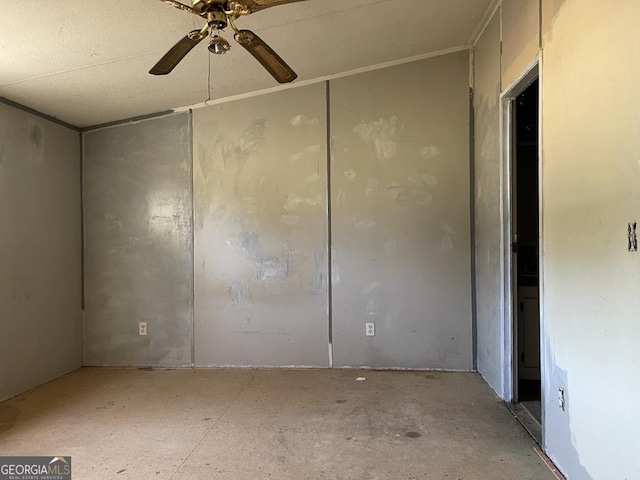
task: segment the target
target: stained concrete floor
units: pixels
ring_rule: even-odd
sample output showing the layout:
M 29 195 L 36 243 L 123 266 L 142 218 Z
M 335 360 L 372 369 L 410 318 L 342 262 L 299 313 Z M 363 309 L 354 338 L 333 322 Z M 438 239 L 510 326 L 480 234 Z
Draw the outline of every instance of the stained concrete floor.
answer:
M 335 370 L 247 370 L 243 369 L 167 370 L 104 369 L 84 368 L 0 405 L 0 455 L 72 455 L 74 480 L 93 479 L 244 479 L 380 479 L 551 480 L 555 478 L 534 451 L 534 442 L 477 374 Z M 354 381 L 359 374 L 367 377 L 365 382 Z

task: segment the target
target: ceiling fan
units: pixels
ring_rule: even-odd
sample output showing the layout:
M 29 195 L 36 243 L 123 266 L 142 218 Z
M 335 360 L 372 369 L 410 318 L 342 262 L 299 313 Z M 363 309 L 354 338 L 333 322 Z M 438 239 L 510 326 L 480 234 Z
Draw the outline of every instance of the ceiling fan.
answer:
M 298 2 L 304 0 L 192 0 L 192 7 L 173 0 L 160 0 L 181 10 L 201 17 L 207 21 L 207 25 L 200 30 L 193 30 L 172 47 L 148 73 L 155 75 L 168 75 L 188 53 L 206 37 L 210 36 L 209 51 L 214 54 L 223 54 L 228 52 L 231 47 L 227 40 L 215 33 L 223 30 L 229 25 L 233 30 L 235 40 L 260 62 L 265 69 L 280 83 L 289 83 L 297 78 L 297 74 L 263 40 L 254 33 L 248 30 L 239 30 L 234 22 L 237 18 L 257 12 L 267 8 L 285 4 Z

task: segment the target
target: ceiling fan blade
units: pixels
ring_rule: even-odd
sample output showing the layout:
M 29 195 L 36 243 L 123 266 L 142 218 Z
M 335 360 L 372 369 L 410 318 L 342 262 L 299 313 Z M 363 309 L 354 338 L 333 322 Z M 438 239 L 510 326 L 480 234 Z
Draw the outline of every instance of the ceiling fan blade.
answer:
M 203 32 L 200 30 L 193 30 L 172 47 L 162 58 L 149 72 L 150 74 L 157 75 L 164 75 L 169 74 L 188 53 L 199 43 L 208 36 L 207 31 Z
M 235 39 L 241 45 L 258 60 L 267 71 L 280 83 L 289 83 L 296 79 L 297 75 L 262 39 L 252 32 L 248 30 L 239 30 L 235 35 Z
M 240 14 L 254 13 L 261 10 L 272 7 L 286 4 L 299 2 L 304 0 L 232 0 L 228 2 L 229 10 L 238 12 Z
M 187 5 L 186 5 L 174 0 L 161 0 L 161 1 L 181 10 L 198 15 L 200 15 L 193 8 Z

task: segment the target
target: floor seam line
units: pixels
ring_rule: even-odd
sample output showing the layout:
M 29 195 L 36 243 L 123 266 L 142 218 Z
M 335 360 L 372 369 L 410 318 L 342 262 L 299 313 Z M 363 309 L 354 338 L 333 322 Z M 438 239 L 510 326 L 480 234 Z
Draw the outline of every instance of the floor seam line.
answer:
M 169 479 L 169 480 L 173 480 L 179 471 L 185 464 L 197 449 L 204 441 L 213 430 L 226 415 L 229 411 L 237 402 L 241 395 L 245 393 L 249 386 L 253 381 L 255 379 L 255 375 L 252 376 L 241 391 L 235 397 L 222 414 L 214 423 L 205 433 L 201 439 L 188 454 L 180 465 L 176 469 Z

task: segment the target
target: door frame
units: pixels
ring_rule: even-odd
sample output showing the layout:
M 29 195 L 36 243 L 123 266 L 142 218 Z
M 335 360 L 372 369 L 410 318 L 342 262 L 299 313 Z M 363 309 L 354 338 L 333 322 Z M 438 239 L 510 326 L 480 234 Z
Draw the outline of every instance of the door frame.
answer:
M 517 383 L 518 374 L 517 347 L 518 338 L 517 321 L 517 311 L 513 308 L 517 302 L 516 273 L 512 255 L 513 225 L 512 197 L 513 193 L 515 148 L 514 140 L 515 136 L 513 125 L 514 103 L 517 97 L 522 93 L 537 79 L 539 80 L 539 105 L 538 159 L 539 165 L 538 173 L 539 249 L 538 265 L 539 271 L 540 331 L 540 356 L 541 394 L 543 433 L 544 439 L 544 420 L 545 350 L 544 333 L 545 329 L 544 312 L 543 238 L 542 153 L 542 97 L 541 58 L 538 54 L 517 78 L 503 90 L 500 96 L 500 120 L 502 185 L 501 192 L 501 251 L 503 287 L 502 297 L 503 313 L 503 359 L 502 363 L 503 399 L 512 402 L 518 398 Z

